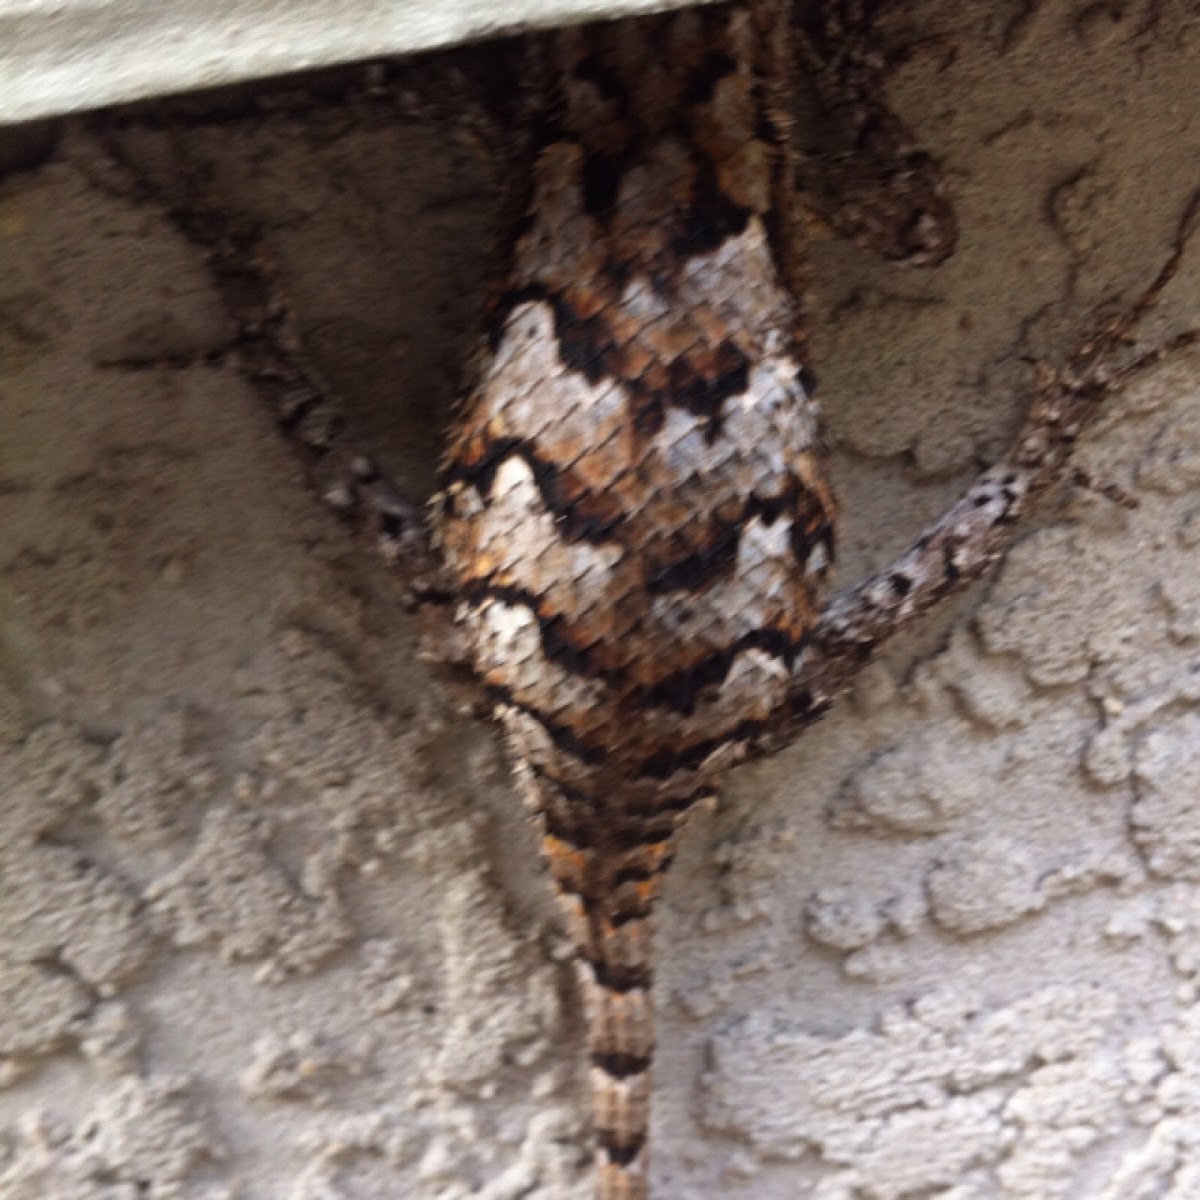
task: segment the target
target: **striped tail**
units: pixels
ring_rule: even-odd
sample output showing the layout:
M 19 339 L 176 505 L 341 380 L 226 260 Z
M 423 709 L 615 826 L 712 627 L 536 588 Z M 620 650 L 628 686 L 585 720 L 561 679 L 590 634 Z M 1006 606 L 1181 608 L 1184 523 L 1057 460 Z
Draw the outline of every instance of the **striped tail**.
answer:
M 638 982 L 633 984 L 631 974 L 614 983 L 603 978 L 610 972 L 581 960 L 578 973 L 586 1021 L 597 1183 L 596 1200 L 647 1200 L 652 1057 L 654 1050 L 654 1017 L 649 964 L 636 975 Z M 635 920 L 648 949 L 652 935 L 652 917 Z
M 596 1200 L 648 1200 L 649 1123 L 654 1032 L 652 989 L 654 950 L 654 908 L 675 851 L 679 828 L 691 801 L 636 816 L 612 803 L 602 815 L 589 805 L 585 820 L 575 820 L 583 806 L 559 793 L 549 796 L 543 786 L 537 804 L 543 827 L 543 848 L 553 874 L 557 895 L 577 955 L 578 977 L 586 1024 L 597 1179 Z

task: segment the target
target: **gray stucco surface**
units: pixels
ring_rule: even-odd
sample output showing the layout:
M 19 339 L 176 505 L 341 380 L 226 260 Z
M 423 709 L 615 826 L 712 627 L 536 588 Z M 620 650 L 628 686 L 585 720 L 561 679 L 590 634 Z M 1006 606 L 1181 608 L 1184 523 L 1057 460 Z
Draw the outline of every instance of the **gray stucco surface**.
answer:
M 201 255 L 129 181 L 87 126 L 68 123 L 51 158 L 0 180 L 0 1173 L 4 1200 L 584 1200 L 584 1083 L 566 948 L 493 731 L 463 714 L 420 654 L 420 626 L 385 567 L 327 513 L 224 349 L 228 332 Z M 1195 1200 L 1200 1174 L 1200 357 L 1181 353 L 1123 388 L 1079 452 L 1088 476 L 1053 495 L 998 572 L 890 648 L 834 713 L 783 755 L 734 774 L 718 807 L 694 819 L 663 910 L 654 1172 L 660 1200 L 723 1196 L 777 1200 Z M 1162 263 L 1200 163 L 1200 24 L 1177 10 L 1054 5 L 1021 10 L 924 0 L 890 20 L 891 100 L 946 169 L 962 229 L 958 253 L 933 271 L 886 264 L 811 227 L 813 339 L 845 511 L 838 578 L 849 582 L 899 547 L 1005 444 L 1040 360 L 1057 364 L 1097 316 L 1134 296 Z M 383 459 L 416 489 L 428 489 L 441 427 L 474 336 L 504 159 L 448 118 L 380 120 L 353 103 L 310 105 L 291 96 L 176 130 L 136 127 L 121 134 L 124 152 L 169 186 L 182 153 L 207 163 L 228 202 L 265 224 L 313 353 Z M 1147 345 L 1200 320 L 1200 245 L 1144 328 Z M 1111 484 L 1138 500 L 1128 509 L 1100 493 Z

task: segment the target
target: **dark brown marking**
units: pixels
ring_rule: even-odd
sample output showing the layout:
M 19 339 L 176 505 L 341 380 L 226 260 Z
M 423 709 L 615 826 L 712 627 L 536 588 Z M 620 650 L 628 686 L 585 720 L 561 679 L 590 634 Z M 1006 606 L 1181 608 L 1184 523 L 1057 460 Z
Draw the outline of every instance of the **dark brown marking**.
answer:
M 619 995 L 638 990 L 648 990 L 652 983 L 652 973 L 648 966 L 644 965 L 631 966 L 612 963 L 602 959 L 596 959 L 580 949 L 579 957 L 589 968 L 597 984 L 606 990 Z
M 634 777 L 640 776 L 655 779 L 666 779 L 679 770 L 695 770 L 716 750 L 732 743 L 744 742 L 751 745 L 767 726 L 767 721 L 747 718 L 728 728 L 718 731 L 712 736 L 681 746 L 662 747 L 636 764 L 634 768 Z
M 594 217 L 602 218 L 608 215 L 615 205 L 618 196 L 622 175 L 621 165 L 607 155 L 597 151 L 589 154 L 585 161 L 582 173 L 582 193 L 585 212 Z
M 609 324 L 600 316 L 580 317 L 564 294 L 556 293 L 549 297 L 554 317 L 558 353 L 564 368 L 580 372 L 590 383 L 595 384 L 604 378 L 619 375 L 619 351 Z
M 647 593 L 652 595 L 681 591 L 694 592 L 722 577 L 730 575 L 737 561 L 741 531 L 735 526 L 717 526 L 705 539 L 700 548 L 664 564 L 659 563 L 647 556 L 645 586 Z
M 676 358 L 669 366 L 668 375 L 671 402 L 705 420 L 707 441 L 711 444 L 720 435 L 723 403 L 731 397 L 743 394 L 748 386 L 750 364 L 744 353 L 730 339 L 725 339 L 716 347 L 711 364 L 697 364 L 689 357 Z
M 611 1162 L 619 1166 L 627 1166 L 633 1163 L 644 1147 L 646 1140 L 645 1133 L 638 1131 L 626 1141 L 619 1141 L 614 1131 L 600 1128 L 597 1133 L 597 1144 Z
M 633 701 L 647 708 L 662 707 L 691 717 L 697 705 L 704 698 L 706 691 L 720 687 L 725 681 L 734 662 L 741 653 L 754 647 L 779 659 L 790 671 L 805 640 L 804 636 L 796 638 L 777 628 L 764 628 L 746 633 L 729 646 L 712 652 L 697 661 L 664 676 L 655 683 L 640 689 L 630 697 Z
M 825 520 L 821 514 L 815 515 L 816 524 L 810 524 L 815 518 L 810 513 L 806 521 L 797 519 L 792 522 L 790 533 L 790 542 L 794 558 L 801 569 L 805 569 L 812 553 L 818 545 L 823 546 L 828 561 L 832 563 L 835 553 L 835 536 L 833 526 Z
M 743 232 L 749 220 L 750 212 L 735 203 L 720 190 L 713 164 L 706 159 L 700 159 L 696 165 L 692 200 L 679 231 L 674 238 L 672 247 L 680 259 L 713 252 L 726 240 Z
M 575 473 L 543 456 L 532 442 L 524 438 L 510 437 L 484 441 L 481 448 L 473 448 L 473 458 L 461 453 L 448 464 L 445 474 L 446 483 L 461 482 L 473 487 L 485 505 L 490 503 L 496 475 L 505 461 L 513 457 L 520 458 L 529 468 L 546 510 L 553 516 L 564 539 L 598 544 L 617 540 L 626 517 L 616 497 L 595 492 L 576 478 Z
M 736 69 L 736 62 L 721 49 L 709 51 L 700 65 L 693 70 L 685 86 L 684 93 L 685 101 L 690 104 L 702 105 L 708 103 L 712 98 L 718 83 Z
M 609 756 L 603 747 L 587 744 L 576 731 L 539 711 L 534 707 L 517 700 L 508 688 L 495 683 L 489 683 L 486 689 L 490 699 L 496 704 L 506 706 L 535 720 L 545 731 L 559 750 L 582 763 L 597 766 L 603 765 Z
M 650 1068 L 651 1060 L 646 1056 L 597 1051 L 591 1051 L 589 1056 L 593 1064 L 615 1079 L 620 1080 L 644 1073 Z
M 592 83 L 597 89 L 604 100 L 624 100 L 627 95 L 625 85 L 619 73 L 606 64 L 597 53 L 591 52 L 579 59 L 574 68 L 574 73 L 577 78 Z

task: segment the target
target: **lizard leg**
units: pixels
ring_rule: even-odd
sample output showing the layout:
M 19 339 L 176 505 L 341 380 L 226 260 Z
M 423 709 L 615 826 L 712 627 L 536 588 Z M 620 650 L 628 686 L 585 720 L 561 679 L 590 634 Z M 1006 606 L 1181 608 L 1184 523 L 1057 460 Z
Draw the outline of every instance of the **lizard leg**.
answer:
M 1037 393 L 1019 430 L 1003 459 L 984 471 L 957 501 L 896 558 L 867 579 L 828 598 L 811 632 L 808 648 L 793 677 L 787 702 L 775 712 L 748 750 L 756 755 L 781 747 L 821 715 L 880 646 L 942 600 L 980 578 L 1011 547 L 1021 532 L 1021 521 L 1039 497 L 1065 475 L 1078 438 L 1114 391 L 1135 375 L 1180 350 L 1200 343 L 1200 329 L 1186 329 L 1147 351 L 1122 360 L 1121 351 L 1130 344 L 1135 326 L 1152 309 L 1178 269 L 1200 218 L 1199 191 L 1190 200 L 1178 224 L 1171 251 L 1154 280 L 1126 310 L 1102 324 L 1097 333 L 1081 341 L 1063 369 L 1040 368 Z

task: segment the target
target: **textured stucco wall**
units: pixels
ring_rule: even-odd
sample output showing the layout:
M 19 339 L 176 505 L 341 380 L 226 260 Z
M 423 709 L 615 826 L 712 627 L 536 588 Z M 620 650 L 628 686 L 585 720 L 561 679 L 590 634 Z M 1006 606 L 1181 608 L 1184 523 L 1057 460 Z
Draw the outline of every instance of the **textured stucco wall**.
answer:
M 67 126 L 50 160 L 0 179 L 0 1121 L 0 1196 L 7 1200 L 582 1200 L 587 1195 L 579 1025 L 562 938 L 492 731 L 455 711 L 419 654 L 419 620 L 397 603 L 395 580 L 324 510 L 226 353 L 227 328 L 202 260 L 84 127 Z M 785 1200 L 1195 1200 L 1200 1181 L 1200 359 L 1193 351 L 1141 376 L 1117 397 L 1079 456 L 1098 486 L 1118 485 L 1140 501 L 1132 510 L 1076 484 L 1054 496 L 994 578 L 938 613 L 868 670 L 837 711 L 785 754 L 734 775 L 718 808 L 694 819 L 663 910 L 655 1169 L 659 1200 L 717 1196 Z M 1157 5 L 1007 7 L 924 0 L 890 25 L 893 101 L 946 167 L 962 230 L 957 255 L 935 271 L 892 266 L 813 231 L 813 333 L 845 510 L 839 577 L 851 580 L 901 544 L 1005 443 L 1039 358 L 1058 362 L 1105 301 L 1134 295 L 1160 265 L 1200 163 L 1200 24 Z M 125 153 L 170 188 L 182 148 L 246 214 L 265 221 L 315 355 L 384 458 L 416 487 L 427 487 L 441 423 L 472 335 L 501 162 L 469 131 L 325 100 L 307 109 L 294 89 L 280 102 L 120 135 Z M 1200 320 L 1200 244 L 1145 329 L 1150 340 Z

